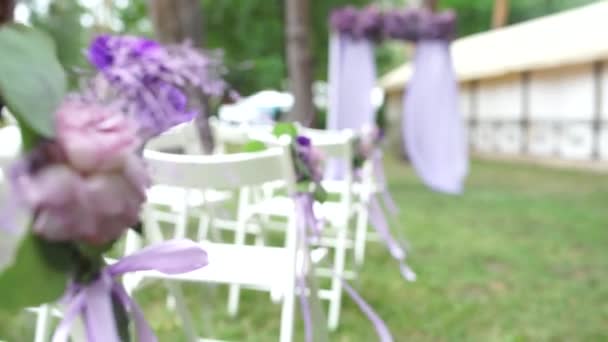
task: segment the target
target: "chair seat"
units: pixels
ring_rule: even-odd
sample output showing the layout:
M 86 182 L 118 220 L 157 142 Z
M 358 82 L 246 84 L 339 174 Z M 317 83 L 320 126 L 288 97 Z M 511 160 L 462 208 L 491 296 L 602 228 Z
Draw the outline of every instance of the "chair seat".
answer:
M 136 272 L 140 277 L 147 278 L 175 280 L 190 282 L 202 282 L 228 284 L 237 284 L 270 291 L 273 298 L 280 298 L 287 282 L 286 276 L 289 272 L 289 260 L 293 260 L 285 248 L 261 246 L 254 246 L 201 242 L 201 246 L 208 253 L 209 263 L 205 268 L 187 273 L 175 275 L 166 275 L 156 271 Z
M 186 189 L 177 187 L 162 185 L 154 185 L 147 191 L 148 203 L 156 205 L 163 205 L 171 207 L 175 211 L 179 211 L 185 207 L 200 207 L 206 204 L 216 204 L 226 202 L 232 198 L 232 194 L 227 191 L 207 190 L 203 192 L 203 191 L 195 189 Z
M 248 208 L 248 214 L 251 215 L 255 214 L 282 217 L 287 217 L 295 212 L 294 211 L 293 200 L 287 197 L 281 196 L 275 196 L 275 197 L 256 203 Z M 342 209 L 340 203 L 328 201 L 329 202 L 320 203 L 316 202 L 314 205 L 314 211 L 317 217 L 318 218 L 324 220 L 334 226 L 340 225 L 342 217 L 342 215 L 338 215 Z M 349 213 L 352 217 L 353 212 Z
M 329 193 L 337 193 L 341 192 L 345 185 L 345 182 L 338 180 L 323 180 L 322 183 L 323 188 Z M 353 194 L 358 195 L 360 194 L 363 186 L 362 182 L 353 182 L 352 187 Z M 374 182 L 371 186 L 371 193 L 378 193 L 382 192 L 384 187 L 380 184 Z

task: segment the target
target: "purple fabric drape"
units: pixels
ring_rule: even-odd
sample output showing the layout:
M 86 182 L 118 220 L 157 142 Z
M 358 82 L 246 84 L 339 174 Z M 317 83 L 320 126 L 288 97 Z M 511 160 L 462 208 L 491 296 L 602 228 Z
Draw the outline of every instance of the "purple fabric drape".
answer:
M 359 132 L 364 125 L 372 125 L 375 121 L 375 114 L 371 98 L 372 92 L 376 83 L 376 69 L 374 53 L 374 43 L 367 39 L 354 39 L 334 32 L 330 38 L 329 91 L 329 104 L 327 116 L 327 129 L 334 130 L 351 129 Z M 345 166 L 344 161 L 333 160 L 328 162 L 328 169 L 326 173 L 326 178 L 333 179 L 340 179 L 344 174 Z
M 463 119 L 459 109 L 457 84 L 450 54 L 450 42 L 443 40 L 421 40 L 416 46 L 413 76 L 409 82 L 404 97 L 404 104 L 403 133 L 405 148 L 414 168 L 426 185 L 437 191 L 452 194 L 460 194 L 463 190 L 463 184 L 468 171 L 468 154 Z
M 327 125 L 329 129 L 350 129 L 359 130 L 366 124 L 372 124 L 374 120 L 374 110 L 371 100 L 371 94 L 376 82 L 376 71 L 373 42 L 365 39 L 354 40 L 337 34 L 332 34 L 330 45 L 329 108 Z

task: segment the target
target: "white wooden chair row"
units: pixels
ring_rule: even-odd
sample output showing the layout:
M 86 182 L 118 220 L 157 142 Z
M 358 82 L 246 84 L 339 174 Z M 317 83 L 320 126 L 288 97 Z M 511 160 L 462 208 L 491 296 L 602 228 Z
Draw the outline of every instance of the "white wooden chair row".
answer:
M 296 273 L 311 270 L 303 265 L 303 258 L 297 254 L 302 253 L 304 241 L 298 241 L 292 196 L 279 196 L 272 192 L 278 184 L 290 194 L 295 194 L 295 177 L 290 153 L 285 144 L 269 134 L 270 128 L 234 127 L 212 121 L 215 136 L 219 138 L 217 152 L 226 152 L 225 144 L 241 144 L 254 137 L 275 147 L 264 152 L 206 156 L 198 155 L 198 142 L 192 125 L 183 125 L 150 142 L 144 155 L 150 164 L 154 185 L 149 193 L 149 201 L 144 214 L 144 225 L 150 242 L 158 242 L 168 238 L 186 236 L 189 217 L 208 218 L 199 222 L 198 237 L 209 254 L 210 265 L 202 270 L 178 276 L 169 277 L 153 272 L 143 272 L 125 277 L 125 285 L 131 291 L 136 290 L 143 279 L 158 279 L 168 281 L 168 287 L 189 339 L 193 341 L 199 338 L 177 282 L 223 283 L 230 285 L 228 310 L 232 314 L 237 314 L 240 288 L 245 287 L 270 292 L 272 300 L 282 302 L 280 341 L 289 341 L 293 338 L 295 281 Z M 328 327 L 335 329 L 339 322 L 342 292 L 341 278 L 354 275 L 346 271 L 346 254 L 348 249 L 355 248 L 355 262 L 362 265 L 367 231 L 366 197 L 372 192 L 373 178 L 356 180 L 351 169 L 343 181 L 324 184 L 327 188 L 338 195 L 338 200 L 315 208 L 326 217 L 333 235 L 325 236 L 320 245 L 334 251 L 330 269 L 318 271 L 332 278 L 330 289 L 321 289 L 319 296 L 329 301 Z M 235 191 L 240 193 L 236 224 L 230 226 L 235 232 L 235 240 L 229 244 L 208 241 L 213 206 L 227 202 Z M 311 138 L 317 147 L 329 157 L 352 160 L 352 132 L 327 132 L 307 129 L 302 132 Z M 265 246 L 262 229 L 250 229 L 252 219 L 262 223 L 269 215 L 287 218 L 282 230 L 285 234 L 285 244 L 281 246 Z M 50 311 L 43 308 L 38 311 L 38 326 L 48 325 Z M 174 228 L 172 236 L 165 236 L 158 225 L 162 221 L 171 223 Z M 249 233 L 256 234 L 256 246 L 245 246 L 245 236 Z M 273 184 L 263 197 L 252 196 L 256 189 L 268 189 Z M 350 234 L 350 220 L 356 217 L 356 234 Z M 48 333 L 41 329 L 37 342 L 42 342 Z M 131 238 L 127 251 L 139 248 Z M 156 205 L 165 205 L 170 210 L 158 210 Z

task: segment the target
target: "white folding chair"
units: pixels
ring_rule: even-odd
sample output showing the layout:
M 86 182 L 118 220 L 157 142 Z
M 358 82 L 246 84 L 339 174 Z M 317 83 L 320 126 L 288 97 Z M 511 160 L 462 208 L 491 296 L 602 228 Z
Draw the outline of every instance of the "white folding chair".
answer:
M 169 207 L 173 212 L 183 210 L 186 215 L 165 215 L 165 220 L 178 219 L 182 221 L 172 223 L 178 226 L 175 237 L 184 236 L 188 216 L 196 217 L 199 221 L 198 235 L 200 239 L 206 238 L 213 221 L 216 208 L 225 204 L 233 198 L 232 191 L 218 191 L 212 188 L 204 189 L 199 187 L 193 188 L 177 187 L 166 184 L 154 184 L 147 192 L 148 202 L 159 207 Z M 195 127 L 193 121 L 178 126 L 148 142 L 145 149 L 163 152 L 175 152 L 186 153 L 190 155 L 199 154 L 200 148 Z M 145 213 L 163 216 L 166 211 L 152 207 Z
M 253 131 L 266 132 L 272 132 L 273 126 L 269 125 L 260 125 L 238 124 L 223 121 L 213 117 L 209 119 L 210 128 L 211 126 L 216 145 L 216 153 L 227 153 L 227 146 L 241 146 L 249 142 L 250 133 Z
M 353 208 L 356 213 L 356 224 L 354 240 L 354 262 L 357 267 L 363 266 L 364 262 L 367 242 L 371 240 L 379 240 L 377 236 L 369 234 L 370 207 L 373 196 L 381 194 L 387 185 L 383 184 L 384 180 L 381 180 L 376 177 L 375 165 L 373 160 L 366 160 L 358 172 L 352 180 Z M 324 179 L 322 183 L 324 189 L 330 193 L 340 193 L 345 185 L 344 182 L 349 182 L 347 175 L 344 179 L 333 180 Z M 332 131 L 304 128 L 299 128 L 303 133 L 312 136 L 323 136 Z M 347 165 L 352 167 L 352 159 L 346 161 Z
M 342 282 L 344 278 L 353 278 L 355 274 L 346 270 L 346 255 L 347 249 L 352 248 L 353 244 L 349 237 L 350 221 L 354 213 L 352 195 L 353 174 L 351 169 L 346 172 L 345 179 L 334 190 L 338 200 L 329 200 L 324 203 L 315 203 L 314 209 L 319 218 L 326 222 L 326 227 L 329 231 L 324 233 L 320 240 L 319 245 L 333 250 L 330 268 L 316 267 L 316 275 L 331 278 L 331 283 L 329 289 L 320 289 L 319 298 L 329 301 L 328 320 L 328 326 L 332 331 L 338 327 L 340 315 L 342 295 Z M 334 132 L 314 130 L 307 130 L 300 128 L 300 133 L 310 138 L 313 145 L 327 158 L 333 158 L 350 161 L 353 155 L 352 147 L 353 135 L 351 131 Z M 259 214 L 270 216 L 288 216 L 294 213 L 295 209 L 286 202 L 284 197 L 273 195 L 264 201 L 249 209 Z M 250 132 L 250 138 L 270 144 L 276 144 L 276 139 L 269 133 L 257 131 Z
M 196 340 L 196 333 L 181 293 L 175 282 L 195 282 L 228 284 L 233 288 L 243 286 L 271 292 L 273 299 L 280 299 L 282 303 L 280 342 L 292 341 L 294 325 L 294 302 L 297 256 L 303 242 L 298 237 L 295 219 L 288 222 L 284 245 L 277 247 L 245 245 L 246 226 L 248 218 L 243 211 L 239 210 L 235 240 L 235 244 L 223 244 L 206 241 L 200 242 L 208 253 L 210 262 L 208 266 L 200 270 L 176 276 L 168 276 L 155 272 L 138 272 L 141 277 L 170 281 L 169 289 L 175 300 L 176 308 L 184 323 L 185 329 L 190 340 Z M 180 155 L 147 150 L 143 153 L 149 163 L 154 183 L 184 188 L 245 189 L 281 179 L 285 182 L 288 193 L 295 194 L 295 177 L 289 149 L 284 145 L 264 152 L 206 156 Z M 147 237 L 153 242 L 165 240 L 155 215 L 146 215 L 145 229 Z M 182 211 L 176 215 L 184 215 Z

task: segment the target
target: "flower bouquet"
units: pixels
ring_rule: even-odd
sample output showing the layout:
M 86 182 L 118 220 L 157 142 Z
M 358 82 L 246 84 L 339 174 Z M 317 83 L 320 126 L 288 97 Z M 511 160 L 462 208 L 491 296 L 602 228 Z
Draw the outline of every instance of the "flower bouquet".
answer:
M 213 73 L 215 63 L 189 46 L 166 47 L 147 39 L 125 36 L 102 36 L 93 41 L 88 51 L 89 60 L 97 71 L 87 79 L 79 92 L 67 94 L 65 74 L 56 58 L 53 44 L 46 36 L 36 30 L 17 25 L 5 25 L 0 30 L 0 100 L 15 118 L 21 132 L 23 152 L 9 172 L 10 196 L 5 202 L 0 221 L 0 240 L 15 242 L 14 246 L 0 245 L 0 310 L 10 313 L 63 299 L 63 318 L 54 335 L 54 341 L 67 341 L 76 318 L 82 318 L 86 340 L 101 342 L 130 341 L 135 335 L 138 341 L 156 341 L 155 337 L 134 301 L 129 297 L 117 278 L 126 273 L 143 270 L 156 270 L 170 274 L 187 272 L 206 266 L 207 256 L 197 243 L 187 240 L 176 240 L 145 248 L 108 266 L 103 256 L 132 227 L 137 226 L 150 181 L 141 152 L 147 140 L 178 124 L 192 119 L 197 114 L 189 107 L 188 89 L 197 88 L 207 94 L 217 94 L 225 88 L 219 75 Z

